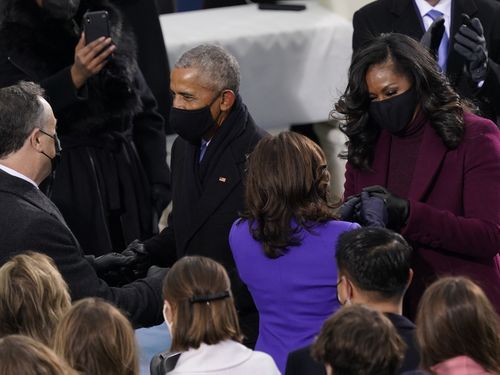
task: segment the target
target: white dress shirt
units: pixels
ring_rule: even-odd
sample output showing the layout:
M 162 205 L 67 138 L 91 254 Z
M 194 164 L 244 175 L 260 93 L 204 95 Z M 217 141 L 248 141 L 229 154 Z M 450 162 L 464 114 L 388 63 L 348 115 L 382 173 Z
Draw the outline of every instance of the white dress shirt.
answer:
M 431 17 L 426 14 L 433 9 L 443 13 L 445 21 L 445 30 L 448 37 L 451 41 L 450 33 L 451 17 L 451 10 L 452 0 L 440 0 L 434 7 L 429 4 L 426 0 L 414 0 L 420 13 L 426 31 L 429 28 L 433 21 Z
M 4 165 L 0 164 L 0 170 L 2 170 L 12 176 L 17 177 L 26 181 L 30 183 L 38 189 L 38 185 L 32 180 L 26 176 L 20 173 L 15 170 L 8 167 Z

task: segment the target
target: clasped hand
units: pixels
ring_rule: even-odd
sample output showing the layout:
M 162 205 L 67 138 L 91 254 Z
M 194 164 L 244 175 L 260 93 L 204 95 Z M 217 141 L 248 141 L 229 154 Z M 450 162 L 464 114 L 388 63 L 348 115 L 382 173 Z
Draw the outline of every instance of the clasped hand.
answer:
M 383 187 L 377 185 L 364 188 L 362 193 L 348 198 L 339 210 L 339 215 L 341 220 L 357 222 L 363 226 L 376 227 L 385 227 L 397 231 L 406 224 L 409 210 L 409 204 L 407 200 L 396 196 Z

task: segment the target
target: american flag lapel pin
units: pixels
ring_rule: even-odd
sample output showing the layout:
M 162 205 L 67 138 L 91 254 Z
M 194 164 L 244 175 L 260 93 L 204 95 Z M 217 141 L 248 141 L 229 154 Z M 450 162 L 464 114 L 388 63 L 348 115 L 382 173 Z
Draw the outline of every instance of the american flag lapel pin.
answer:
M 224 183 L 227 181 L 227 178 L 222 176 L 218 178 L 218 181 Z

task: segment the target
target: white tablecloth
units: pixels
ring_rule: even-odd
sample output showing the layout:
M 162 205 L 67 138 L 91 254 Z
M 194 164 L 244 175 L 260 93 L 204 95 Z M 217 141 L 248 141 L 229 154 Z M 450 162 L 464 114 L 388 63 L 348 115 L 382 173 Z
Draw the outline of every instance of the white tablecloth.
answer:
M 306 1 L 308 8 L 304 11 L 268 11 L 258 10 L 256 4 L 162 15 L 160 19 L 171 67 L 184 51 L 203 43 L 217 43 L 223 46 L 239 60 L 242 75 L 240 90 L 242 96 L 257 124 L 267 129 L 284 128 L 291 124 L 316 122 L 327 120 L 334 102 L 344 90 L 347 82 L 347 72 L 351 55 L 352 26 L 348 21 L 317 3 Z

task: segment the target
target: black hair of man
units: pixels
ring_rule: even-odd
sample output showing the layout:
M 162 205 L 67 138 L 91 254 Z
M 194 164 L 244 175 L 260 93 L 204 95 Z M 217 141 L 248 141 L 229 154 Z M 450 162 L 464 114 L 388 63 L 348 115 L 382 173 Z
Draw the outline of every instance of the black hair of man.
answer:
M 363 291 L 374 292 L 379 295 L 381 299 L 400 299 L 404 294 L 409 282 L 411 248 L 402 236 L 390 230 L 383 228 L 370 228 L 366 227 L 343 233 L 339 238 L 336 251 L 336 258 L 339 275 L 346 273 L 350 281 Z
M 42 123 L 42 115 L 45 110 L 39 97 L 44 97 L 44 90 L 38 85 L 34 83 L 21 81 L 18 84 L 0 89 L 0 159 L 20 149 L 31 132 Z

